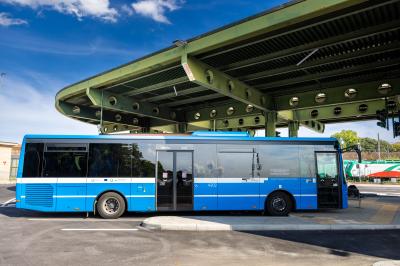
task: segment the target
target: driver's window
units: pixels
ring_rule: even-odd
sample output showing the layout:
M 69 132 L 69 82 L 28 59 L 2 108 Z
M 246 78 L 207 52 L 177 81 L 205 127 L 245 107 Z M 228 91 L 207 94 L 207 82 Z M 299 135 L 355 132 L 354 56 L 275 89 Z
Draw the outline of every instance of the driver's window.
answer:
M 317 164 L 317 173 L 319 178 L 323 180 L 329 179 L 333 179 L 336 180 L 338 176 L 337 163 L 337 157 L 336 153 L 318 153 L 316 154 Z

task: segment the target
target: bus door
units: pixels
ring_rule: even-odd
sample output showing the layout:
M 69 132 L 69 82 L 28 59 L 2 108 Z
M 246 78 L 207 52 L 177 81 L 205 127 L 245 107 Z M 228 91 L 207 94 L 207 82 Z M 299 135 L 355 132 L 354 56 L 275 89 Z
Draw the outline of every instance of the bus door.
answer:
M 332 151 L 332 152 L 315 152 L 316 163 L 317 183 L 318 204 L 318 208 L 339 208 L 340 204 L 340 187 L 338 165 L 338 156 L 337 152 Z
M 157 210 L 193 210 L 193 151 L 159 150 L 157 153 Z

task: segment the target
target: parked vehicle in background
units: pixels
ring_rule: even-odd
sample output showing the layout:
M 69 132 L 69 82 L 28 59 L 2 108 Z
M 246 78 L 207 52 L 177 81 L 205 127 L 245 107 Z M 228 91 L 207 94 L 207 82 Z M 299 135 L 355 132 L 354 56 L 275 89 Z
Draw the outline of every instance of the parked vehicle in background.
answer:
M 360 181 L 362 180 L 379 182 L 376 180 L 383 181 L 388 181 L 397 182 L 400 178 L 400 160 L 384 160 L 380 161 L 363 161 L 360 163 L 356 161 L 348 161 L 345 167 L 345 171 L 346 177 L 350 180 Z

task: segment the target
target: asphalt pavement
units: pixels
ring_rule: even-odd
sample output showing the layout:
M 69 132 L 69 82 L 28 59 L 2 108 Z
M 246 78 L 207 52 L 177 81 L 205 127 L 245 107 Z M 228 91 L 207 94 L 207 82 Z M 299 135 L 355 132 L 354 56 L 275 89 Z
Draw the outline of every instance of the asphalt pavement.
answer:
M 154 214 L 143 215 L 131 213 L 117 220 L 106 220 L 95 217 L 85 218 L 84 214 L 55 213 L 51 214 L 16 209 L 11 205 L 7 207 L 0 207 L 0 265 L 206 265 L 314 265 L 371 265 L 379 261 L 392 260 L 400 260 L 398 249 L 400 245 L 400 230 L 337 231 L 275 232 L 260 231 L 202 232 L 185 232 L 155 231 L 143 229 L 140 225 L 142 221 Z M 13 195 L 12 188 L 1 186 L 0 191 L 0 198 L 6 200 Z
M 400 198 L 400 185 L 396 185 L 376 184 L 360 184 L 354 183 L 362 194 L 375 194 L 385 196 L 399 196 Z

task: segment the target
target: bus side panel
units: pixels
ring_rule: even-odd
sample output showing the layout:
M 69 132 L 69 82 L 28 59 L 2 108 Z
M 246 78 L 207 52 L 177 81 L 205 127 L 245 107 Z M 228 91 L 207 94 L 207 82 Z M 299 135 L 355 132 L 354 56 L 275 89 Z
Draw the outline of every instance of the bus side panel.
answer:
M 318 208 L 317 186 L 317 181 L 316 177 L 307 177 L 303 178 L 300 178 L 300 184 L 301 192 L 300 199 L 298 202 L 297 209 L 314 210 Z
M 217 178 L 195 178 L 194 182 L 194 199 L 193 210 L 218 210 L 217 185 L 218 186 L 217 182 Z
M 57 178 L 20 178 L 19 181 L 20 198 L 20 202 L 19 206 L 22 208 L 33 210 L 48 212 L 54 212 L 56 209 L 56 203 L 57 199 L 56 196 L 56 192 Z
M 114 178 L 87 178 L 87 194 L 86 207 L 86 211 L 93 211 L 95 201 L 98 196 L 103 193 L 109 191 L 114 191 L 120 193 L 127 201 L 127 208 L 130 209 L 129 199 L 131 192 L 131 178 L 121 178 L 118 177 Z
M 86 200 L 87 196 L 86 191 L 86 178 L 59 178 L 57 185 L 57 198 L 56 211 L 65 212 L 73 212 L 86 211 Z M 79 184 L 77 179 L 81 180 Z M 66 183 L 62 182 L 66 180 L 68 181 Z M 78 182 L 76 183 L 67 183 L 70 182 Z
M 300 178 L 290 177 L 273 177 L 271 178 L 260 178 L 260 209 L 264 209 L 265 205 L 265 201 L 269 194 L 274 191 L 279 190 L 287 191 L 289 193 L 293 196 L 296 202 L 295 201 L 296 210 L 301 202 L 301 199 Z
M 260 210 L 259 201 L 260 196 L 259 191 L 259 187 L 260 185 L 258 181 L 245 183 L 241 178 L 218 178 L 218 210 Z
M 131 189 L 131 194 L 129 198 L 128 211 L 138 211 L 142 212 L 149 211 L 156 211 L 156 203 L 155 198 L 156 200 L 155 177 L 152 178 L 132 178 Z

